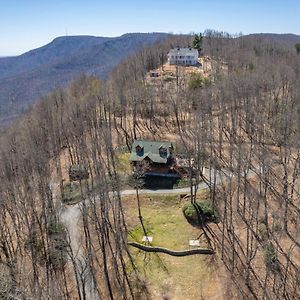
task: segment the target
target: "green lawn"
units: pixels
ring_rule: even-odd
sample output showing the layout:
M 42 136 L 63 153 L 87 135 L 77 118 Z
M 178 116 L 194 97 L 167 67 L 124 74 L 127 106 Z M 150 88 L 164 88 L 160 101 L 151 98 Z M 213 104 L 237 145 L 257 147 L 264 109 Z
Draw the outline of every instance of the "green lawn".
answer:
M 197 237 L 199 231 L 190 226 L 186 221 L 181 210 L 182 204 L 179 200 L 177 194 L 176 196 L 170 195 L 172 196 L 153 197 L 149 198 L 147 205 L 142 206 L 142 213 L 144 221 L 144 224 L 149 235 L 153 236 L 153 246 L 170 247 L 175 250 L 188 247 L 188 239 Z M 138 242 L 141 242 L 142 237 L 144 234 L 141 226 L 139 223 L 134 227 L 133 227 L 129 234 L 129 238 Z M 133 214 L 137 214 L 137 212 L 133 210 Z
M 203 282 L 209 280 L 210 275 L 209 273 L 208 264 L 211 258 L 210 256 L 198 255 L 183 257 L 173 257 L 165 254 L 145 253 L 134 248 L 130 248 L 135 263 L 143 277 L 156 292 L 160 293 L 163 289 L 170 288 L 170 295 L 177 299 L 198 299 L 202 293 L 203 287 Z M 178 196 L 165 196 L 145 197 L 142 201 L 142 214 L 144 219 L 144 223 L 149 236 L 153 236 L 153 241 L 150 245 L 163 247 L 175 250 L 189 249 L 188 243 L 190 239 L 195 239 L 199 236 L 200 231 L 188 224 L 182 213 L 182 207 L 186 202 L 180 201 Z M 129 219 L 129 241 L 136 241 L 141 243 L 143 232 L 137 216 L 137 207 L 136 203 L 131 203 L 129 208 L 125 209 L 126 215 Z M 206 247 L 205 241 L 201 247 Z

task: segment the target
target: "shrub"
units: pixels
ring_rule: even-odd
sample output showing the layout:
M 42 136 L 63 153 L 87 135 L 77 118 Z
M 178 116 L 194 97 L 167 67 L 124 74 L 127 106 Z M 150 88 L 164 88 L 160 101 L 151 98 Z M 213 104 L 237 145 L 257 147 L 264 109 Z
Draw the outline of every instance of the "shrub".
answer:
M 67 252 L 68 248 L 67 235 L 66 229 L 63 223 L 57 221 L 55 217 L 51 217 L 50 221 L 48 223 L 48 228 L 47 226 L 49 236 L 50 238 L 50 245 L 48 251 L 48 255 L 50 264 L 51 264 L 54 269 L 62 269 L 65 265 L 67 261 Z
M 87 179 L 89 178 L 89 174 L 88 169 L 86 165 L 82 165 L 78 164 L 79 165 L 71 165 L 69 169 L 69 175 L 70 181 L 76 181 L 80 180 Z
M 183 178 L 179 180 L 175 183 L 174 188 L 182 188 L 189 187 L 190 185 L 190 179 L 188 178 Z
M 275 249 L 274 245 L 270 242 L 269 242 L 264 249 L 264 258 L 265 264 L 267 268 L 273 271 L 278 271 L 279 269 L 279 263 L 276 250 Z
M 64 224 L 58 221 L 53 217 L 52 217 L 48 223 L 47 229 L 50 236 L 53 235 L 64 235 L 66 231 Z
M 300 53 L 300 43 L 296 43 L 298 44 L 295 44 L 295 47 L 297 55 L 299 55 Z
M 262 241 L 266 241 L 268 238 L 268 234 L 267 227 L 265 223 L 260 223 L 258 227 L 259 235 Z
M 197 202 L 193 204 L 191 203 L 187 203 L 183 208 L 183 213 L 188 222 L 193 225 L 202 227 L 211 222 L 216 223 L 217 223 L 219 218 L 216 209 L 211 205 L 213 204 L 209 201 L 205 200 L 206 201 L 197 201 Z
M 163 80 L 167 82 L 174 80 L 176 78 L 174 76 L 166 75 L 164 77 L 163 75 Z
M 63 193 L 62 202 L 68 204 L 74 204 L 80 201 L 81 200 L 81 196 L 79 187 L 78 183 L 72 182 L 64 185 L 63 189 Z
M 56 269 L 62 269 L 65 265 L 67 262 L 67 254 L 68 244 L 66 240 L 66 236 L 64 235 L 58 235 L 56 236 L 51 241 L 52 246 L 51 244 L 49 251 L 49 261 L 53 268 Z
M 211 80 L 207 78 L 202 76 L 202 75 L 197 73 L 193 73 L 192 72 L 191 77 L 188 83 L 188 87 L 193 90 L 207 86 L 211 84 Z

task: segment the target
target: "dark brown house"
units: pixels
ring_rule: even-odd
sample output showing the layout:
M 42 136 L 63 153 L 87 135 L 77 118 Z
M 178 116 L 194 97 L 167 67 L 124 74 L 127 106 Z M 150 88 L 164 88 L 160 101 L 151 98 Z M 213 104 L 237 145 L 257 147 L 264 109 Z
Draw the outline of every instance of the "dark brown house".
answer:
M 135 140 L 134 141 L 132 147 L 130 159 L 133 171 L 133 175 L 137 177 L 145 179 L 148 184 L 150 183 L 159 186 L 163 183 L 163 185 L 173 185 L 180 177 L 174 169 L 175 161 L 174 154 L 174 150 L 173 146 L 171 142 L 163 141 Z

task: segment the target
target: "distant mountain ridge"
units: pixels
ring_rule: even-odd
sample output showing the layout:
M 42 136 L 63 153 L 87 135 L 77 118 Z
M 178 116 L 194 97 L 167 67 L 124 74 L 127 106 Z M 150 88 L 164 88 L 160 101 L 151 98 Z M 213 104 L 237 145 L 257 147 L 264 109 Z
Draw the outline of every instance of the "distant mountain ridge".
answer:
M 129 33 L 118 37 L 74 36 L 67 36 L 55 38 L 53 41 L 46 45 L 30 51 L 18 56 L 8 57 L 0 57 L 0 125 L 8 122 L 13 119 L 21 113 L 32 103 L 40 97 L 57 88 L 65 86 L 71 81 L 83 73 L 94 75 L 105 80 L 113 68 L 129 55 L 141 47 L 148 44 L 152 44 L 167 37 L 168 33 Z M 245 37 L 259 37 L 276 42 L 284 43 L 290 46 L 300 42 L 300 36 L 293 34 L 281 34 L 258 33 L 251 34 Z
M 100 78 L 105 79 L 113 68 L 123 59 L 144 45 L 151 44 L 166 37 L 167 33 L 130 33 L 117 37 L 73 36 L 58 37 L 48 44 L 39 48 L 27 52 L 21 55 L 12 57 L 0 57 L 0 124 L 19 114 L 38 98 L 56 88 L 65 86 L 69 82 L 83 73 L 95 75 Z
M 12 57 L 8 57 L 0 59 L 0 78 L 5 77 L 10 75 L 14 75 L 25 70 L 27 72 L 33 70 L 38 67 L 44 65 L 55 63 L 67 58 L 82 50 L 87 49 L 95 45 L 99 45 L 107 40 L 108 38 L 95 37 L 89 36 L 71 36 L 69 37 L 60 37 L 55 39 L 47 45 L 41 47 L 27 52 L 19 56 Z
M 252 37 L 259 37 L 270 40 L 271 41 L 285 43 L 291 45 L 293 45 L 297 43 L 300 43 L 300 35 L 292 34 L 289 33 L 285 34 L 264 33 L 256 33 L 254 34 L 250 34 L 247 36 Z

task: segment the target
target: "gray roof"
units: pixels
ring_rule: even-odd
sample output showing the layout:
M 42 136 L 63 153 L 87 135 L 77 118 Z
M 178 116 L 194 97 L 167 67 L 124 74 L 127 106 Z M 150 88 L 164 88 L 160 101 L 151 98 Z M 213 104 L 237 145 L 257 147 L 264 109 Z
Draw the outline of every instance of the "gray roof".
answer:
M 197 49 L 189 48 L 174 48 L 169 51 L 169 55 L 179 55 L 183 56 L 190 55 L 198 55 L 198 51 Z
M 147 157 L 152 161 L 156 163 L 161 163 L 166 164 L 168 160 L 168 159 L 171 155 L 170 150 L 170 148 L 173 148 L 172 143 L 167 141 L 159 141 L 139 140 L 134 140 L 132 147 L 130 159 L 130 161 L 141 161 L 145 159 Z M 167 151 L 166 155 L 162 156 L 159 150 L 161 148 L 165 148 Z M 144 150 L 137 154 L 136 149 L 137 145 L 138 146 L 139 146 Z

